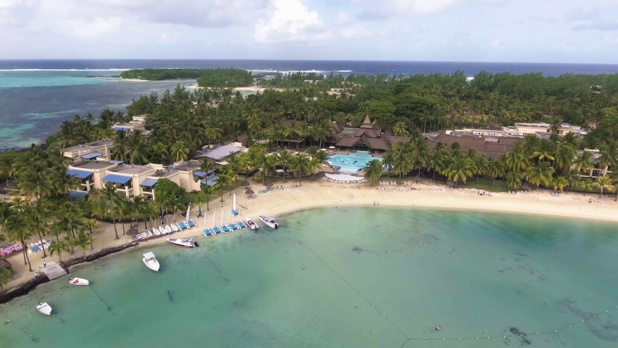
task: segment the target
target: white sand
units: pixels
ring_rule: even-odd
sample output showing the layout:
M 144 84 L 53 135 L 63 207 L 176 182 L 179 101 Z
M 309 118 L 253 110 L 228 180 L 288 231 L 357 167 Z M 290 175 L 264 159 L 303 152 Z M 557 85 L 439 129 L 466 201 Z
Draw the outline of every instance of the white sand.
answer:
M 303 182 L 301 187 L 290 187 L 300 182 L 296 179 L 276 182 L 275 187 L 283 185 L 286 189 L 279 189 L 261 194 L 257 192 L 265 188 L 262 184 L 252 183 L 251 187 L 256 193 L 254 199 L 246 199 L 243 187 L 236 190 L 241 216 L 233 221 L 243 220 L 246 215 L 257 221 L 257 215 L 280 215 L 317 207 L 356 206 L 373 206 L 377 202 L 382 207 L 391 206 L 395 207 L 451 209 L 516 213 L 599 220 L 618 222 L 618 205 L 613 198 L 605 197 L 597 203 L 598 195 L 584 195 L 576 193 L 562 193 L 556 196 L 545 190 L 539 190 L 513 195 L 506 193 L 492 193 L 492 196 L 480 195 L 474 189 L 448 189 L 444 186 L 433 185 L 430 181 L 423 184 L 411 185 L 415 190 L 408 192 L 397 192 L 407 190 L 408 186 L 388 186 L 391 192 L 381 190 L 368 184 L 341 184 L 316 180 Z M 118 225 L 120 240 L 115 240 L 112 224 L 99 223 L 99 230 L 95 233 L 94 253 L 104 248 L 126 243 L 132 240 L 129 236 L 122 236 L 122 227 Z M 15 253 L 8 258 L 21 277 L 7 284 L 6 288 L 14 287 L 33 277 L 24 264 L 21 253 Z M 203 218 L 196 218 L 197 207 L 193 207 L 192 217 L 199 227 L 173 234 L 174 238 L 202 238 Z M 232 199 L 228 192 L 224 192 L 222 205 L 217 195 L 210 204 L 211 211 L 207 213 L 209 222 L 213 207 L 220 211 L 222 206 L 229 211 Z M 42 265 L 42 252 L 29 255 L 34 270 Z M 146 242 L 140 242 L 140 246 L 165 243 L 164 237 Z M 62 254 L 64 259 L 81 256 L 83 252 L 79 248 L 73 256 Z M 227 213 L 226 222 L 230 222 L 230 217 Z M 143 223 L 140 223 L 140 231 L 143 231 Z M 184 219 L 178 214 L 177 221 Z M 246 233 L 246 230 L 233 233 Z M 57 260 L 57 256 L 48 259 Z

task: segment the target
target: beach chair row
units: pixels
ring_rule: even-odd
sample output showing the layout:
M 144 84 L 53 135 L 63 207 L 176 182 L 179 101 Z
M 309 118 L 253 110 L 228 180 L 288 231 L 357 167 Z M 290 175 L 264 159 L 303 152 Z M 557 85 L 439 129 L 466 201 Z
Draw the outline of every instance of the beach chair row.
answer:
M 220 227 L 216 227 L 209 229 L 205 229 L 202 233 L 206 236 L 213 236 L 217 234 L 223 233 L 227 233 L 232 231 L 242 229 L 246 227 L 247 227 L 245 223 L 241 222 L 236 222 L 238 223 L 234 223 Z
M 379 183 L 380 185 L 389 186 L 397 186 L 397 182 L 395 181 L 380 181 Z
M 194 227 L 197 225 L 190 219 L 189 221 L 177 223 L 173 223 L 168 225 L 156 227 L 151 230 L 139 234 L 135 236 L 136 239 L 141 240 L 149 239 L 154 237 L 158 237 Z

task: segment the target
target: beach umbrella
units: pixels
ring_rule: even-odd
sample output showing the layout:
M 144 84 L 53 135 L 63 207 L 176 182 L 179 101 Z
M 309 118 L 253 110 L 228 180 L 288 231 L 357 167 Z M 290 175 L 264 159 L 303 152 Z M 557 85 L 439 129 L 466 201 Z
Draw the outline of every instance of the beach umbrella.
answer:
M 264 183 L 264 184 L 266 187 L 270 187 L 273 186 L 273 183 L 269 181 L 269 182 Z
M 414 182 L 419 183 L 421 182 L 421 178 L 420 175 L 418 175 L 414 178 Z
M 245 194 L 248 195 L 253 195 L 254 193 L 255 192 L 250 189 L 249 189 L 245 191 Z
M 251 184 L 246 180 L 242 182 L 241 185 L 242 186 L 248 186 Z
M 335 146 L 329 146 L 329 149 L 335 149 Z
M 138 231 L 136 227 L 133 227 L 129 228 L 126 232 L 127 235 L 134 236 L 138 234 Z
M 318 178 L 322 178 L 325 177 L 326 173 L 324 172 L 320 172 L 316 174 L 317 179 Z
M 452 180 L 448 180 L 446 184 L 447 184 L 447 187 L 454 187 L 455 185 L 455 184 Z

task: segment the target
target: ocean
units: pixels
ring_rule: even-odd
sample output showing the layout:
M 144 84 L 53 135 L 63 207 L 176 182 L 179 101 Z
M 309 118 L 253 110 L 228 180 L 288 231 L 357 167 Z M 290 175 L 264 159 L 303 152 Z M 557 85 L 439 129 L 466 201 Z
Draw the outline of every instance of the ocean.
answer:
M 618 258 L 618 238 L 611 223 L 492 213 L 380 208 L 362 208 L 316 209 L 283 216 L 279 230 L 263 229 L 257 234 L 244 230 L 214 237 L 198 237 L 201 248 L 184 249 L 170 245 L 145 248 L 107 257 L 73 270 L 73 275 L 91 280 L 91 287 L 69 287 L 67 277 L 41 286 L 31 293 L 0 306 L 1 319 L 0 340 L 2 347 L 245 347 L 581 347 L 615 347 L 618 343 L 618 278 L 614 275 Z M 162 266 L 159 273 L 150 272 L 141 262 L 141 253 L 153 250 Z M 44 300 L 54 308 L 55 317 L 38 315 L 34 306 Z
M 354 74 L 384 74 L 393 75 L 404 74 L 453 73 L 460 70 L 470 77 L 481 71 L 497 72 L 509 72 L 515 74 L 541 72 L 550 77 L 566 73 L 581 74 L 606 74 L 618 72 L 618 65 L 502 63 L 350 61 L 286 61 L 264 60 L 19 60 L 15 61 L 5 60 L 0 63 L 0 149 L 23 146 L 44 142 L 47 137 L 57 132 L 60 124 L 76 115 L 97 114 L 106 108 L 121 112 L 133 100 L 154 91 L 160 93 L 179 84 L 185 86 L 191 85 L 196 81 L 131 82 L 121 81 L 118 77 L 122 70 L 141 68 L 201 68 L 234 67 L 256 72 L 290 72 L 301 71 L 327 74 L 336 73 L 345 75 Z

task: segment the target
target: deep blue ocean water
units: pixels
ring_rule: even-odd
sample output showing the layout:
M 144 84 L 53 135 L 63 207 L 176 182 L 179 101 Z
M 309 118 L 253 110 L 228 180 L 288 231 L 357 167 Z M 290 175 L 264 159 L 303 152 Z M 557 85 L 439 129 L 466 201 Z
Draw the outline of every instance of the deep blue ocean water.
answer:
M 45 138 L 57 131 L 61 122 L 72 117 L 76 114 L 97 113 L 108 107 L 114 110 L 123 110 L 133 100 L 154 91 L 160 93 L 177 85 L 190 85 L 196 81 L 133 82 L 121 81 L 118 76 L 122 70 L 141 68 L 202 68 L 233 67 L 258 72 L 283 72 L 302 71 L 306 72 L 350 74 L 377 74 L 382 73 L 390 75 L 407 74 L 450 73 L 462 71 L 470 77 L 481 71 L 488 71 L 493 73 L 506 72 L 517 74 L 541 72 L 549 77 L 567 73 L 580 74 L 601 74 L 618 73 L 618 65 L 578 64 L 434 62 L 346 61 L 287 61 L 265 60 L 6 60 L 0 62 L 0 135 L 0 149 L 43 142 Z

